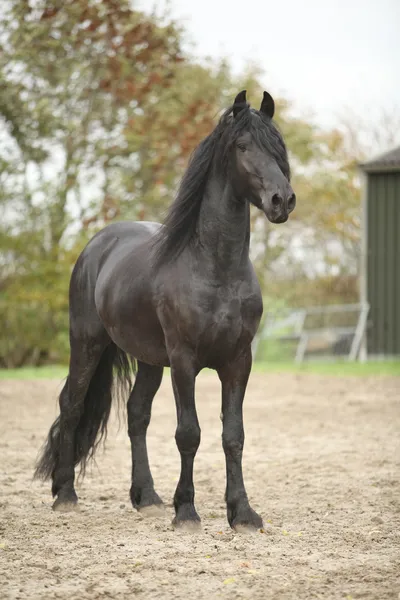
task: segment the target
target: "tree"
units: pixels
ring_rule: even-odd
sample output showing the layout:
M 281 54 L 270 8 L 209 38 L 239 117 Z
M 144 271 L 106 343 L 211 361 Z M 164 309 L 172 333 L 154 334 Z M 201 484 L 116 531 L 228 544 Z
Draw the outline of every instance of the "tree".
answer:
M 0 216 L 0 328 L 0 366 L 65 359 L 68 353 L 67 287 L 71 269 L 86 240 L 99 228 L 115 218 L 161 220 L 164 209 L 170 204 L 192 150 L 213 128 L 222 109 L 229 105 L 239 89 L 246 88 L 256 108 L 262 96 L 262 71 L 252 63 L 239 78 L 233 77 L 227 62 L 196 62 L 182 51 L 182 31 L 172 20 L 136 11 L 128 0 L 8 0 L 2 5 L 0 67 Z M 296 289 L 301 296 L 307 288 L 307 279 L 319 277 L 321 293 L 346 296 L 341 284 L 355 277 L 360 230 L 359 209 L 359 183 L 356 175 L 358 152 L 354 151 L 356 132 L 343 129 L 325 132 L 306 120 L 294 117 L 289 102 L 277 97 L 276 119 L 289 148 L 298 207 L 285 227 L 272 226 L 258 211 L 253 211 L 252 253 L 263 288 L 276 297 L 284 294 L 292 301 L 291 292 Z
M 70 271 L 80 249 L 93 231 L 114 218 L 159 219 L 163 209 L 170 203 L 191 151 L 212 129 L 221 109 L 230 104 L 238 88 L 226 62 L 215 65 L 192 62 L 181 51 L 181 31 L 174 23 L 146 15 L 133 9 L 128 1 L 86 0 L 59 2 L 12 0 L 5 7 L 0 32 L 4 47 L 0 57 L 0 111 L 3 117 L 2 136 L 9 150 L 2 155 L 0 203 L 1 221 L 0 232 L 2 243 L 0 284 L 2 288 L 3 330 L 8 333 L 0 343 L 0 363 L 14 364 L 45 359 L 51 349 L 54 358 L 67 355 L 67 290 Z M 256 71 L 251 66 L 242 78 L 253 96 L 261 97 Z M 21 335 L 22 320 L 27 334 Z
M 2 135 L 6 150 L 1 157 L 1 273 L 3 333 L 0 346 L 0 364 L 18 364 L 30 359 L 36 362 L 62 329 L 65 335 L 68 279 L 71 267 L 83 242 L 79 237 L 79 224 L 89 217 L 101 215 L 104 223 L 119 214 L 121 198 L 126 200 L 133 188 L 125 187 L 128 164 L 135 165 L 135 185 L 139 190 L 145 187 L 147 174 L 142 129 L 146 126 L 151 138 L 161 124 L 149 121 L 147 114 L 179 76 L 177 69 L 184 61 L 180 47 L 181 32 L 172 22 L 164 23 L 131 9 L 128 1 L 121 2 L 80 0 L 54 3 L 14 0 L 5 6 L 0 33 L 4 48 L 0 56 L 0 109 L 3 119 Z M 21 336 L 22 320 L 29 333 Z M 85 196 L 92 187 L 92 202 Z M 67 345 L 58 344 L 59 352 Z

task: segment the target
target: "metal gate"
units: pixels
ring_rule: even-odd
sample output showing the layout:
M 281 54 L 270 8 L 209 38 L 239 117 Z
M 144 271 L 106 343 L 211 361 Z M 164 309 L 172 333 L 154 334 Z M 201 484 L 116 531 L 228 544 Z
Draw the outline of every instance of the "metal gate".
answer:
M 369 304 L 331 305 L 294 309 L 280 310 L 274 313 L 267 312 L 258 333 L 253 342 L 253 356 L 257 361 L 257 352 L 263 340 L 275 340 L 279 342 L 292 342 L 295 348 L 294 358 L 295 362 L 300 363 L 309 358 L 322 358 L 329 359 L 343 357 L 350 361 L 356 360 L 360 353 L 363 337 L 366 329 L 369 310 Z

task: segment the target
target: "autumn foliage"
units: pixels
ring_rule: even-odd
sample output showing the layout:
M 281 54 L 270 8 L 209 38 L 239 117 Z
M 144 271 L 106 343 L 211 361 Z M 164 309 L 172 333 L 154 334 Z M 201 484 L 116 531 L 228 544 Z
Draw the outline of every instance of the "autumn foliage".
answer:
M 262 90 L 259 70 L 253 66 L 236 79 L 225 61 L 212 64 L 189 57 L 183 50 L 183 31 L 166 16 L 145 14 L 135 9 L 128 0 L 9 0 L 1 7 L 0 96 L 0 135 L 3 143 L 0 152 L 0 368 L 65 360 L 68 355 L 68 283 L 71 269 L 86 240 L 99 228 L 114 219 L 162 219 L 193 149 L 212 129 L 221 110 L 227 107 L 239 89 L 247 88 L 249 99 L 259 102 Z M 353 163 L 346 154 L 343 136 L 336 132 L 322 133 L 312 123 L 290 116 L 290 104 L 277 98 L 278 121 L 290 148 L 299 207 L 291 225 L 278 231 L 254 214 L 253 254 L 262 284 L 280 295 L 282 273 L 301 282 L 314 275 L 297 256 L 292 241 L 309 235 L 310 246 L 318 244 L 325 278 L 355 275 L 359 240 L 359 192 Z

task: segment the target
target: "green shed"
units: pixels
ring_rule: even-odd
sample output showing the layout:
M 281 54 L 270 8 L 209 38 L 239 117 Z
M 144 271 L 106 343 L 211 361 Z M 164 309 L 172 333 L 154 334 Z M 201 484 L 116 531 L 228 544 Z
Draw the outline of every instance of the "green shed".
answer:
M 362 254 L 361 277 L 361 301 L 369 304 L 370 308 L 363 353 L 369 357 L 391 357 L 400 355 L 400 147 L 360 165 L 364 178 L 364 193 L 362 211 Z

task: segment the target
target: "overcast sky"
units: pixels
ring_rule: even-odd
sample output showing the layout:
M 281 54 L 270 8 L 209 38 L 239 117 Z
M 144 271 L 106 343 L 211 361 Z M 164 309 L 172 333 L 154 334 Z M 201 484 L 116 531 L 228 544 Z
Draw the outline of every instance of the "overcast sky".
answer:
M 300 111 L 313 114 L 318 123 L 328 126 L 335 125 L 348 107 L 365 119 L 373 119 L 383 108 L 400 110 L 400 0 L 230 0 L 169 0 L 170 14 L 184 23 L 195 46 L 195 53 L 200 56 L 227 56 L 235 70 L 239 70 L 247 60 L 257 61 L 265 70 L 264 85 L 274 95 L 281 94 L 292 100 Z M 140 0 L 134 3 L 142 8 L 149 8 L 152 0 Z M 165 6 L 165 0 L 159 0 L 155 6 Z

